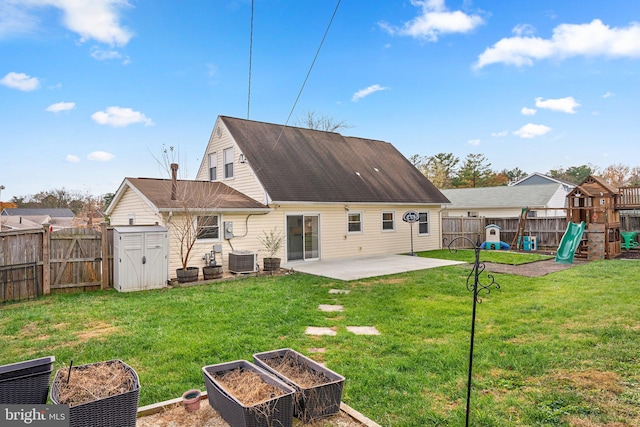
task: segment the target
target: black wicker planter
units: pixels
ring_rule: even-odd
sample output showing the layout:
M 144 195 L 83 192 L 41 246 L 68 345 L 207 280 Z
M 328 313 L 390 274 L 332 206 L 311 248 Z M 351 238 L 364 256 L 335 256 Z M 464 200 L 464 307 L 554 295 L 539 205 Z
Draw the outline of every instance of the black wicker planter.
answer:
M 281 379 L 297 390 L 294 399 L 294 415 L 305 423 L 331 416 L 339 412 L 345 378 L 321 365 L 309 358 L 289 348 L 260 353 L 253 355 L 254 363 L 259 367 Z M 270 366 L 267 362 L 271 360 L 271 364 L 277 364 L 286 357 L 291 358 L 300 367 L 321 375 L 327 379 L 325 383 L 312 387 L 303 387 Z
M 124 393 L 69 407 L 69 423 L 70 427 L 136 427 L 137 410 L 139 399 L 140 385 L 137 373 L 130 366 L 119 360 L 112 360 L 101 363 L 107 363 L 107 364 L 118 363 L 123 365 L 125 369 L 132 376 L 133 384 L 130 390 Z M 60 384 L 67 379 L 63 378 L 62 371 L 58 370 L 55 376 L 51 387 L 50 398 L 54 404 L 59 404 L 59 398 Z M 80 365 L 72 369 L 82 369 L 96 364 Z
M 49 383 L 52 371 L 52 364 L 56 357 L 52 356 L 0 366 L 0 404 L 46 404 L 49 388 Z
M 295 390 L 289 386 L 248 361 L 240 360 L 202 367 L 209 401 L 210 405 L 216 410 L 227 423 L 234 427 L 291 427 L 293 418 L 293 395 Z M 258 374 L 264 382 L 283 390 L 286 394 L 275 397 L 253 406 L 246 406 L 225 391 L 215 377 L 220 374 L 237 368 L 252 371 Z

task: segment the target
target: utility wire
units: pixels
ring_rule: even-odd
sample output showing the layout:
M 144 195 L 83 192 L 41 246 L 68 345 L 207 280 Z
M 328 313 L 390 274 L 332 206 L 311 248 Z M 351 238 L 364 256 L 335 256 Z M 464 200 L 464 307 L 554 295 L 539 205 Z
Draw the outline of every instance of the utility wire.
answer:
M 318 48 L 302 85 L 293 105 L 285 123 L 282 127 L 281 131 L 274 145 L 274 147 L 278 144 L 283 132 L 287 125 L 294 111 L 303 91 L 311 72 L 318 57 L 327 35 L 340 5 L 341 1 L 342 0 L 338 0 L 335 8 Z
M 248 88 L 247 111 L 247 121 L 250 117 L 250 108 L 251 88 L 252 66 L 252 53 L 254 18 L 254 0 L 252 0 L 251 7 L 250 32 L 249 55 L 249 59 L 248 82 Z

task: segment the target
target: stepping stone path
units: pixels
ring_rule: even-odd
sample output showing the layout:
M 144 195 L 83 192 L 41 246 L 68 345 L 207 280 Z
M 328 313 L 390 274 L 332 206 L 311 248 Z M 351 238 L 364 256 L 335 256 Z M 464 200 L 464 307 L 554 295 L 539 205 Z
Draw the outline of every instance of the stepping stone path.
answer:
M 347 331 L 357 335 L 380 335 L 380 332 L 374 326 L 347 326 Z M 310 335 L 324 335 L 335 336 L 337 333 L 335 328 L 323 327 L 314 327 L 310 326 L 305 329 L 305 334 Z M 320 304 L 318 308 L 320 311 L 327 312 L 340 312 L 344 311 L 344 307 L 340 305 Z M 329 294 L 349 294 L 351 290 L 330 289 Z

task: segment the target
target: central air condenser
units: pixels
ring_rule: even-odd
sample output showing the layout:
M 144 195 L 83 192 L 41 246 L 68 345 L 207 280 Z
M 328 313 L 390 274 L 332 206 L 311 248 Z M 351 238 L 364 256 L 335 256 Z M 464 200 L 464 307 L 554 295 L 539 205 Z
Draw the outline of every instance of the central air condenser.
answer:
M 229 253 L 228 259 L 229 265 L 229 271 L 233 273 L 250 273 L 258 271 L 257 268 L 257 253 L 252 252 L 248 251 L 235 251 Z

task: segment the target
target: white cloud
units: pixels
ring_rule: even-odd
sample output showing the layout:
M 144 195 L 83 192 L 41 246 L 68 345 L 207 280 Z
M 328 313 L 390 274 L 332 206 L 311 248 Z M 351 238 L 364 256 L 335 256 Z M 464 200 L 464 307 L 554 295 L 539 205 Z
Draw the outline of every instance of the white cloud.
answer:
M 352 102 L 357 102 L 358 100 L 363 98 L 375 92 L 387 90 L 388 88 L 376 84 L 360 90 L 355 93 L 352 98 Z
M 0 6 L 0 35 L 20 33 L 34 31 L 40 25 L 38 15 L 42 7 L 52 7 L 62 11 L 62 23 L 65 28 L 79 35 L 81 43 L 91 39 L 110 45 L 125 46 L 132 37 L 132 33 L 120 25 L 120 15 L 123 9 L 131 6 L 127 0 L 5 0 Z
M 71 154 L 67 154 L 67 155 L 65 158 L 66 161 L 71 163 L 75 163 L 80 162 L 80 158 L 76 156 Z
M 608 91 L 601 97 L 606 98 L 607 98 L 615 96 L 615 94 L 609 91 Z
M 628 27 L 612 28 L 604 24 L 600 20 L 596 19 L 587 24 L 562 24 L 554 28 L 552 37 L 548 40 L 538 37 L 517 35 L 514 37 L 502 39 L 479 55 L 478 60 L 474 65 L 474 69 L 480 69 L 488 65 L 496 63 L 503 63 L 517 66 L 532 65 L 535 60 L 550 59 L 563 59 L 575 56 L 603 56 L 609 58 L 631 57 L 633 58 L 640 57 L 640 23 L 631 23 Z
M 518 130 L 513 132 L 514 134 L 523 138 L 533 138 L 537 136 L 541 136 L 553 130 L 549 127 L 544 125 L 534 124 L 529 123 L 523 126 Z
M 143 123 L 147 126 L 154 124 L 153 121 L 142 113 L 134 111 L 129 108 L 124 108 L 116 106 L 108 107 L 105 111 L 99 111 L 94 113 L 91 117 L 94 121 L 102 125 L 107 125 L 115 127 L 122 127 L 137 123 Z
M 407 22 L 401 27 L 392 26 L 384 22 L 379 23 L 380 27 L 392 35 L 410 36 L 415 38 L 427 40 L 433 42 L 437 41 L 440 35 L 450 33 L 466 33 L 485 23 L 483 18 L 478 15 L 468 15 L 461 11 L 448 11 L 443 0 L 411 0 L 412 5 L 421 8 L 421 13 L 413 19 Z
M 539 96 L 536 100 L 535 106 L 539 108 L 549 109 L 553 111 L 557 111 L 571 114 L 575 114 L 575 109 L 581 105 L 572 97 L 568 97 L 556 99 L 550 99 L 544 100 Z
M 24 73 L 9 72 L 7 75 L 0 80 L 0 84 L 10 88 L 25 91 L 30 91 L 34 90 L 38 88 L 40 84 L 39 80 L 35 77 L 31 77 Z
M 52 104 L 46 108 L 46 111 L 55 113 L 63 111 L 68 111 L 74 109 L 76 105 L 74 102 L 58 102 L 60 103 L 56 103 Z
M 521 114 L 529 116 L 535 115 L 537 111 L 536 109 L 524 107 L 521 110 Z
M 468 141 L 468 144 L 472 146 L 479 146 L 481 142 L 481 140 L 479 139 L 473 139 Z
M 506 131 L 492 132 L 491 135 L 493 137 L 504 137 L 508 135 L 508 131 L 504 130 Z
M 112 154 L 107 152 L 101 151 L 95 151 L 91 153 L 87 156 L 88 161 L 89 160 L 96 161 L 108 161 L 116 157 Z
M 535 27 L 529 24 L 519 24 L 513 28 L 512 33 L 519 37 L 533 35 L 535 32 Z

